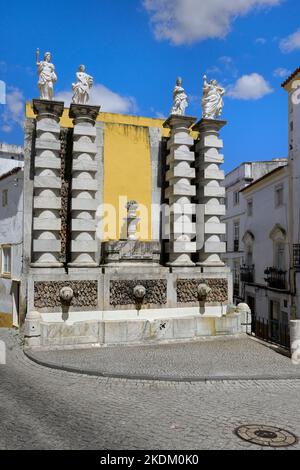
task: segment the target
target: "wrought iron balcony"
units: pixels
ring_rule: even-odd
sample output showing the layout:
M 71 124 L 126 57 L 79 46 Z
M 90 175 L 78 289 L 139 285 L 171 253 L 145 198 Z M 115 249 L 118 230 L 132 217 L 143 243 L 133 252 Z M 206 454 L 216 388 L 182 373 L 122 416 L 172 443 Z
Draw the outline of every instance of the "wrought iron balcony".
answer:
M 250 266 L 246 265 L 242 265 L 240 269 L 240 274 L 241 282 L 249 283 L 253 283 L 254 281 L 254 265 Z
M 265 281 L 268 285 L 270 287 L 278 289 L 285 290 L 286 288 L 286 276 L 287 272 L 275 267 L 269 267 L 265 269 L 264 273 L 267 277 L 266 276 Z

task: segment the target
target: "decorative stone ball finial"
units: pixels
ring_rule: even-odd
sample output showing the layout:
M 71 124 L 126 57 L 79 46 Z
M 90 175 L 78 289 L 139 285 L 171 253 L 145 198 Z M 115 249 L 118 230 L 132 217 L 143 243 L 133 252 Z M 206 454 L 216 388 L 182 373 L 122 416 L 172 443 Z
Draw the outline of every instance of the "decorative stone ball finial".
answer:
M 208 285 L 203 283 L 204 284 L 199 284 L 198 289 L 198 295 L 199 301 L 205 301 L 210 293 L 211 293 L 211 289 Z

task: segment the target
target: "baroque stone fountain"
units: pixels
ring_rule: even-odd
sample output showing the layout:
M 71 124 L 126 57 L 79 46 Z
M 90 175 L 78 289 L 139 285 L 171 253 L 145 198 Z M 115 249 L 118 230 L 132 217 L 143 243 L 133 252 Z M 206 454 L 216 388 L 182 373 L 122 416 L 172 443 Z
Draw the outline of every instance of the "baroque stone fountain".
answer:
M 123 219 L 126 225 L 126 240 L 110 241 L 103 243 L 103 256 L 105 265 L 144 264 L 144 263 L 158 265 L 160 261 L 161 246 L 160 242 L 152 241 L 142 241 L 138 238 L 137 229 L 140 219 L 137 214 L 139 206 L 138 201 L 131 200 L 126 204 L 127 214 Z

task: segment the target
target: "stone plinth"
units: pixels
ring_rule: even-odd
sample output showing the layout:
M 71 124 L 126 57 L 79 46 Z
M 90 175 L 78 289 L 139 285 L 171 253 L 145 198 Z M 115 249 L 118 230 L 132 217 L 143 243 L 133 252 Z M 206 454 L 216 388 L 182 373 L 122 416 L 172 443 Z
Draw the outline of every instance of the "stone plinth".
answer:
M 220 167 L 224 161 L 224 157 L 221 153 L 223 146 L 223 142 L 219 137 L 220 130 L 226 125 L 226 121 L 207 119 L 202 119 L 193 128 L 193 130 L 199 132 L 199 139 L 195 146 L 195 155 L 197 202 L 197 233 L 199 236 L 197 239 L 198 265 L 203 266 L 223 266 L 224 264 L 219 256 L 226 251 L 226 245 L 222 238 L 226 232 L 226 225 L 221 222 L 221 216 L 225 215 L 225 207 L 223 200 L 225 197 L 225 188 L 221 186 L 225 176 Z
M 125 241 L 111 241 L 103 243 L 103 252 L 104 264 L 109 265 L 140 264 L 159 265 L 161 248 L 159 242 L 152 242 L 132 241 L 129 240 Z
M 193 222 L 194 204 L 192 204 L 192 199 L 196 194 L 196 189 L 192 181 L 195 177 L 195 170 L 192 165 L 195 159 L 194 152 L 190 150 L 194 146 L 194 141 L 190 134 L 190 127 L 194 124 L 196 119 L 192 117 L 171 115 L 163 126 L 171 130 L 168 146 L 169 154 L 167 158 L 167 163 L 168 169 L 166 175 L 166 179 L 169 185 L 165 193 L 165 197 L 170 207 L 170 217 L 169 221 L 170 233 L 170 241 L 166 247 L 169 254 L 169 266 L 195 266 L 190 256 L 196 252 L 196 244 L 194 241 L 196 233 L 196 228 Z
M 33 110 L 37 114 L 36 123 L 35 153 L 34 160 L 34 189 L 33 214 L 32 267 L 61 267 L 61 242 L 60 238 L 61 222 L 60 218 L 61 202 L 61 169 L 60 152 L 61 148 L 60 137 L 60 121 L 64 108 L 64 102 L 40 100 L 33 100 Z
M 69 115 L 74 124 L 73 139 L 72 187 L 71 215 L 71 258 L 70 267 L 97 267 L 96 258 L 97 249 L 96 232 L 96 214 L 97 206 L 96 195 L 99 190 L 98 184 L 96 176 L 98 170 L 96 160 L 97 151 L 95 122 L 100 110 L 100 106 L 90 106 L 86 105 L 72 104 L 70 108 Z

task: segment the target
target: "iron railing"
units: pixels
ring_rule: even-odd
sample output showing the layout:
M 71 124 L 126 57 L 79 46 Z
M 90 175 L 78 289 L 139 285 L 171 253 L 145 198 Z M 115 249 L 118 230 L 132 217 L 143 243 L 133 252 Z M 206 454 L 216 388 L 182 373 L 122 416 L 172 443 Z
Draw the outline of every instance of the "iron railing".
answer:
M 244 265 L 240 267 L 240 277 L 242 282 L 249 283 L 253 283 L 254 281 L 254 265 L 250 266 Z
M 281 323 L 277 320 L 271 320 L 262 318 L 254 317 L 252 320 L 252 335 L 254 335 L 258 338 L 269 343 L 275 344 L 280 346 L 286 349 L 290 349 L 290 335 L 289 324 Z
M 286 276 L 287 272 L 275 267 L 269 267 L 265 269 L 264 273 L 267 277 L 266 276 L 265 281 L 268 285 L 270 287 L 278 289 L 285 290 L 286 288 Z

